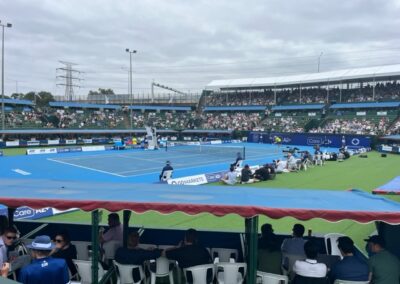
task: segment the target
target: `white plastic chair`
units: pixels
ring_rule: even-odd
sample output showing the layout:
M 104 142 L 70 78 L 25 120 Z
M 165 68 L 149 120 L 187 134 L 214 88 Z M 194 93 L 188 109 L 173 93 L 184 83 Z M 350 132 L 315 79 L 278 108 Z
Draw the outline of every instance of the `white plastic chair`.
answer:
M 221 262 L 232 262 L 232 259 L 236 262 L 238 258 L 238 251 L 237 249 L 217 248 L 212 248 L 211 251 L 211 255 L 214 261 L 215 262 L 214 263 Z M 215 261 L 216 259 L 217 257 L 219 261 Z
M 199 265 L 191 267 L 184 269 L 184 273 L 186 281 L 186 283 L 199 284 L 208 284 L 213 283 L 213 280 L 215 276 L 215 265 L 213 264 L 207 264 L 203 265 Z M 191 273 L 192 281 L 190 282 L 188 281 L 188 277 Z
M 336 255 L 342 257 L 342 256 L 338 247 L 337 242 L 338 238 L 341 237 L 345 236 L 345 235 L 337 233 L 330 233 L 325 235 L 324 234 L 324 239 L 326 250 L 328 255 Z
M 73 260 L 73 262 L 76 266 L 81 280 L 80 283 L 83 284 L 91 284 L 92 282 L 92 268 L 91 270 L 92 263 L 91 261 L 83 260 Z M 98 266 L 98 280 L 100 281 L 106 272 L 99 263 Z
M 163 175 L 161 179 L 161 180 L 165 182 L 169 180 L 170 179 L 171 179 L 173 172 L 173 170 L 166 170 L 168 171 L 164 171 Z
M 77 253 L 77 259 L 80 260 L 89 260 L 89 251 L 88 247 L 90 244 L 90 242 L 78 241 L 71 241 L 71 244 L 75 245 Z
M 336 279 L 338 280 L 335 280 L 334 284 L 367 284 L 371 282 L 367 281 L 352 281 L 342 280 Z
M 155 284 L 156 282 L 156 278 L 160 278 L 164 277 L 169 276 L 169 280 L 171 284 L 175 283 L 174 282 L 173 275 L 173 269 L 170 269 L 170 261 L 165 257 L 160 257 L 155 260 L 151 260 L 149 264 L 150 276 L 150 277 L 151 284 Z M 155 270 L 151 268 L 152 264 L 155 264 Z
M 247 271 L 247 267 L 246 263 L 218 263 L 217 265 L 216 263 L 217 269 L 217 283 L 220 284 L 242 284 L 245 278 L 246 273 Z M 239 271 L 242 270 L 243 274 Z
M 284 275 L 281 275 L 257 271 L 257 277 L 261 277 L 261 281 L 257 283 L 264 284 L 287 284 L 289 283 L 289 279 L 288 276 Z
M 141 282 L 146 283 L 146 280 L 145 275 L 143 269 L 141 265 L 129 265 L 121 264 L 117 262 L 114 259 L 113 263 L 117 268 L 119 277 L 118 280 L 118 284 L 138 284 L 143 283 Z M 138 270 L 137 271 L 138 278 L 134 279 L 133 272 L 134 270 Z

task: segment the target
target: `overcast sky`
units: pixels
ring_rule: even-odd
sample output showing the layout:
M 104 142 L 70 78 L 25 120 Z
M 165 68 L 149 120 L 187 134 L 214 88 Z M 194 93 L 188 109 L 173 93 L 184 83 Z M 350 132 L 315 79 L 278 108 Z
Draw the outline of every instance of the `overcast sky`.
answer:
M 74 90 L 77 95 L 86 95 L 88 91 L 100 88 L 111 88 L 117 93 L 128 93 L 129 54 L 124 51 L 127 47 L 139 51 L 134 56 L 134 92 L 149 92 L 151 80 L 182 90 L 198 91 L 213 79 L 278 76 L 276 75 L 316 72 L 318 59 L 322 51 L 320 71 L 367 66 L 400 63 L 400 0 L 353 0 L 349 1 L 327 0 L 267 0 L 125 0 L 0 0 L 0 20 L 4 23 L 9 22 L 13 24 L 12 29 L 6 29 L 5 50 L 5 93 L 22 92 L 46 90 L 61 96 L 65 90 L 56 84 L 64 82 L 56 76 L 64 74 L 56 68 L 63 67 L 60 60 L 76 63 L 75 69 L 84 72 L 77 76 L 84 80 L 75 83 L 82 87 Z

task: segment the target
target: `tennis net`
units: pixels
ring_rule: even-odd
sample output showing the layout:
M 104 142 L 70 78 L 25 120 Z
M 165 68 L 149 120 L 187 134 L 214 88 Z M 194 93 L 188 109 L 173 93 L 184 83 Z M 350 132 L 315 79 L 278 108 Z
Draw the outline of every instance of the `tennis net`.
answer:
M 165 149 L 169 152 L 183 153 L 196 154 L 201 154 L 213 156 L 221 156 L 226 157 L 231 159 L 235 159 L 239 153 L 244 160 L 245 158 L 245 146 L 231 146 L 209 145 L 192 145 L 185 143 L 181 143 L 167 143 Z

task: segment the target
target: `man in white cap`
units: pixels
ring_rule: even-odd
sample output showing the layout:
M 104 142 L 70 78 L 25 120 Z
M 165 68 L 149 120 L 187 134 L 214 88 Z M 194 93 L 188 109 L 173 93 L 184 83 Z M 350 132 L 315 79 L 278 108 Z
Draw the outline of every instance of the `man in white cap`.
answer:
M 64 284 L 69 283 L 69 278 L 68 267 L 64 259 L 48 257 L 50 253 L 55 246 L 51 241 L 49 236 L 44 235 L 42 236 L 37 236 L 30 245 L 26 246 L 31 250 L 31 254 L 33 259 L 32 263 L 22 269 L 19 277 L 19 281 L 24 284 Z

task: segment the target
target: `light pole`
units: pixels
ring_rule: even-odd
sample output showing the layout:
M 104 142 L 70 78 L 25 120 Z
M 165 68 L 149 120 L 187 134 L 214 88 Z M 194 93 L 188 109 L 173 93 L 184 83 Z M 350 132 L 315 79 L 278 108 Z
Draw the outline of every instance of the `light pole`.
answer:
M 128 52 L 130 56 L 130 69 L 129 73 L 130 83 L 129 87 L 130 97 L 130 124 L 132 130 L 133 128 L 133 124 L 132 109 L 133 99 L 132 82 L 132 54 L 134 54 L 138 52 L 135 50 L 131 50 L 128 48 L 126 48 L 126 52 Z
M 1 108 L 2 114 L 2 130 L 5 130 L 5 108 L 4 106 L 5 104 L 4 99 L 5 101 L 4 92 L 4 31 L 5 27 L 10 28 L 12 27 L 12 23 L 2 24 L 0 20 L 0 25 L 2 28 L 2 68 L 1 66 L 2 72 L 2 90 L 1 94 L 2 102 Z
M 320 71 L 320 61 L 323 54 L 323 53 L 322 51 L 318 57 L 318 74 Z

